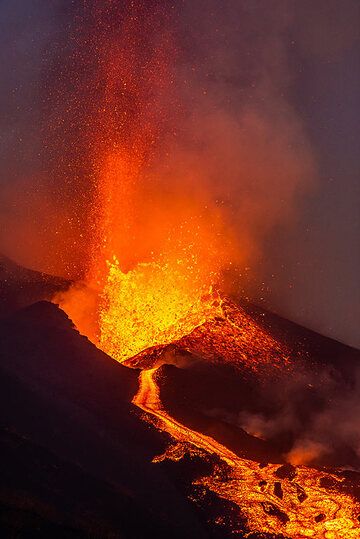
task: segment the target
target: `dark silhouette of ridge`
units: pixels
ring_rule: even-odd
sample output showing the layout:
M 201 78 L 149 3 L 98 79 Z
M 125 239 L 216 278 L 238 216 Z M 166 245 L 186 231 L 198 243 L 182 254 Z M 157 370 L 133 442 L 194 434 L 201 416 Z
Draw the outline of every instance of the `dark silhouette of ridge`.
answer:
M 1 464 L 3 468 L 1 498 L 3 518 L 0 527 L 7 536 L 26 537 L 39 526 L 44 533 L 61 537 L 73 536 L 98 537 L 179 537 L 206 537 L 191 505 L 166 475 L 151 463 L 152 457 L 163 452 L 168 441 L 167 437 L 140 419 L 139 410 L 130 402 L 138 387 L 138 372 L 124 367 L 99 350 L 76 331 L 66 314 L 53 304 L 41 302 L 24 309 L 3 320 L 0 325 L 0 441 L 3 456 Z

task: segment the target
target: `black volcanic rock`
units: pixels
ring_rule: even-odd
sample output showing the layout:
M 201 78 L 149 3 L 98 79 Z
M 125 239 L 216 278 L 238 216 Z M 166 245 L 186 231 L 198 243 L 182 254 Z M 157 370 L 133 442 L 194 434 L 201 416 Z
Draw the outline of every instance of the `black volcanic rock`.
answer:
M 136 392 L 138 385 L 138 372 L 124 367 L 99 350 L 85 337 L 79 334 L 72 322 L 62 310 L 54 304 L 44 301 L 25 308 L 4 320 L 0 326 L 1 347 L 0 352 L 1 368 L 7 369 L 21 379 L 32 383 L 34 387 L 41 387 L 42 391 L 51 392 L 52 396 L 56 391 L 64 397 L 68 392 L 81 402 L 83 397 L 92 398 L 95 408 L 102 401 L 110 400 L 108 394 L 117 396 L 116 401 L 129 403 Z M 117 403 L 111 403 L 112 408 Z
M 86 537 L 147 537 L 149 532 L 153 537 L 205 537 L 191 505 L 164 473 L 150 461 L 155 455 L 163 452 L 168 441 L 166 437 L 141 419 L 139 410 L 130 402 L 138 387 L 137 371 L 124 367 L 100 351 L 76 331 L 68 317 L 56 306 L 43 301 L 14 314 L 0 323 L 0 440 L 5 456 L 1 462 L 7 474 L 0 493 L 4 519 L 1 524 L 3 530 L 10 528 L 16 536 L 23 537 L 36 523 L 50 535 L 66 537 L 81 531 Z M 21 524 L 24 535 L 16 535 L 16 522 Z M 105 508 L 103 503 L 113 497 L 115 501 Z M 20 473 L 20 461 L 25 471 Z
M 296 468 L 290 464 L 288 463 L 279 467 L 274 473 L 278 478 L 283 479 L 287 479 L 291 480 L 295 478 L 296 474 Z
M 129 492 L 123 490 L 118 486 L 100 479 L 86 472 L 77 464 L 65 461 L 28 439 L 6 429 L 0 428 L 0 449 L 2 457 L 0 461 L 1 484 L 0 495 L 0 529 L 3 537 L 60 537 L 123 537 L 137 539 L 143 536 L 145 529 L 151 538 L 162 534 L 166 537 L 167 527 L 162 528 L 161 521 L 144 506 L 139 505 Z

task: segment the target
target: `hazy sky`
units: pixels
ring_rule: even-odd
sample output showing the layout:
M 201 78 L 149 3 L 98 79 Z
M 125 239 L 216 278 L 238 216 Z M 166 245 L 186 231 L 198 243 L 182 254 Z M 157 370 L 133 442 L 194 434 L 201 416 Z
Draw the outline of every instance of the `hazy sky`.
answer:
M 360 346 L 360 171 L 359 167 L 360 113 L 360 76 L 359 31 L 360 4 L 355 1 L 295 2 L 299 14 L 294 39 L 300 39 L 301 45 L 293 57 L 297 73 L 293 90 L 293 97 L 295 105 L 305 123 L 309 138 L 316 156 L 319 174 L 318 183 L 302 202 L 299 221 L 291 228 L 281 227 L 271 239 L 268 251 L 271 258 L 264 263 L 268 268 L 272 267 L 276 275 L 269 296 L 271 305 L 283 314 L 321 332 L 358 347 Z
M 325 334 L 359 347 L 360 289 L 359 283 L 360 265 L 359 98 L 360 92 L 359 37 L 360 3 L 356 0 L 267 0 L 194 0 L 175 3 L 184 23 L 182 32 L 199 36 L 199 59 L 203 53 L 201 47 L 215 50 L 219 46 L 208 34 L 207 15 L 214 13 L 224 39 L 219 45 L 229 48 L 220 58 L 231 58 L 228 71 L 224 70 L 218 76 L 231 78 L 231 69 L 235 74 L 231 82 L 233 102 L 237 95 L 235 86 L 250 98 L 248 79 L 259 61 L 259 50 L 273 28 L 274 48 L 281 44 L 281 50 L 270 57 L 277 77 L 286 77 L 285 92 L 275 103 L 280 110 L 283 105 L 291 107 L 291 114 L 298 119 L 312 152 L 317 172 L 316 179 L 296 200 L 297 210 L 292 219 L 276 223 L 265 236 L 256 270 L 259 280 L 265 284 L 254 287 L 257 299 L 263 298 L 267 306 L 287 317 Z M 24 200 L 23 189 L 37 185 L 33 179 L 44 173 L 42 162 L 43 140 L 40 128 L 44 120 L 40 104 L 43 98 L 44 72 L 49 72 L 49 57 L 46 53 L 50 43 L 53 56 L 51 61 L 64 54 L 64 38 L 75 2 L 60 0 L 0 0 L 0 48 L 2 72 L 0 84 L 0 227 L 0 250 L 14 256 L 10 244 L 25 242 L 23 248 L 33 249 L 24 239 L 26 235 L 15 228 L 22 219 L 35 226 L 38 243 L 42 241 L 42 221 L 34 219 L 31 208 Z M 276 80 L 275 88 L 280 94 L 281 86 Z M 284 21 L 279 22 L 279 15 L 284 13 Z M 9 242 L 9 230 L 15 234 Z M 54 213 L 64 209 L 54 207 Z

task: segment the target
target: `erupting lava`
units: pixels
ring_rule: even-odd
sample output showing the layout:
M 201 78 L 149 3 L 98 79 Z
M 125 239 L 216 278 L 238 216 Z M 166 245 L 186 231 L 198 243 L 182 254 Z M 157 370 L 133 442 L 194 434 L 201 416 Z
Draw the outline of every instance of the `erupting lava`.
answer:
M 123 273 L 119 267 L 119 262 L 115 259 L 113 263 L 109 265 L 109 275 L 103 293 L 106 307 L 100 312 L 100 324 L 101 330 L 99 346 L 110 355 L 119 361 L 123 361 L 134 356 L 150 347 L 173 342 L 188 334 L 196 327 L 202 324 L 215 314 L 220 313 L 219 303 L 212 295 L 212 291 L 190 281 L 186 276 L 182 261 L 179 260 L 174 268 L 153 263 L 139 264 L 136 269 Z

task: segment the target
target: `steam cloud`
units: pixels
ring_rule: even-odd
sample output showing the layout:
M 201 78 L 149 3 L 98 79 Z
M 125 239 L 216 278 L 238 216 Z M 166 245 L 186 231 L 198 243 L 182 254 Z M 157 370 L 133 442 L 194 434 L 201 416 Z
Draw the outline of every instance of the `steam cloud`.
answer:
M 321 464 L 346 465 L 360 469 L 360 425 L 358 420 L 360 409 L 360 370 L 354 366 L 353 375 L 346 379 L 336 370 L 326 366 L 316 367 L 312 374 L 300 364 L 291 373 L 271 381 L 262 394 L 262 404 L 271 409 L 264 413 L 259 410 L 243 410 L 237 415 L 217 411 L 211 414 L 242 428 L 251 435 L 267 440 L 285 440 L 282 449 L 285 459 L 293 464 Z

